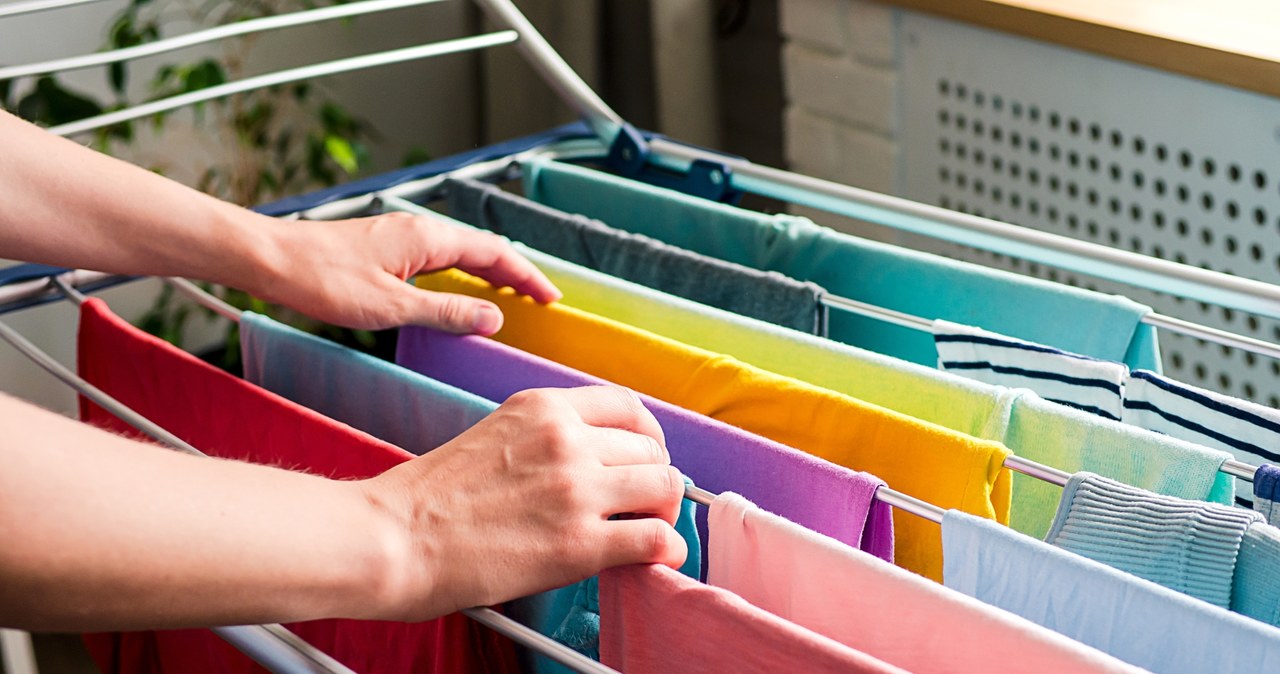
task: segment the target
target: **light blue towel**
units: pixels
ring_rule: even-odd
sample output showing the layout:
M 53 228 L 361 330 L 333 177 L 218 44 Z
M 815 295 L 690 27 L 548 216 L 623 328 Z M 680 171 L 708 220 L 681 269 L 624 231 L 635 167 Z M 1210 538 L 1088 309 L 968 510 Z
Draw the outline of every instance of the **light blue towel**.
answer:
M 497 405 L 478 396 L 410 372 L 394 364 L 292 328 L 263 315 L 245 311 L 241 319 L 241 342 L 245 379 L 290 400 L 419 455 L 448 442 L 492 412 Z
M 943 517 L 944 584 L 991 605 L 1002 608 L 1139 667 L 1163 674 L 1253 674 L 1280 668 L 1280 629 L 1192 598 L 1013 531 L 994 522 L 952 510 Z
M 498 404 L 380 359 L 294 329 L 257 313 L 245 312 L 241 319 L 241 345 L 247 380 L 279 395 L 419 455 L 446 443 L 495 410 Z M 549 636 L 563 636 L 573 641 L 568 645 L 598 658 L 598 604 L 592 579 L 506 604 L 507 614 Z M 701 573 L 701 548 L 695 521 L 695 504 L 685 500 L 676 527 L 688 545 L 689 555 L 680 571 L 697 580 Z M 537 672 L 558 674 L 570 671 L 544 658 L 537 658 Z
M 1259 522 L 1252 525 L 1245 534 L 1236 568 L 1231 605 L 1232 610 L 1272 625 L 1280 625 L 1280 530 L 1271 525 Z
M 1072 476 L 1065 487 L 1055 520 L 1045 540 L 1053 545 L 1224 608 L 1231 607 L 1233 579 L 1245 533 L 1254 523 L 1263 520 L 1259 513 L 1229 506 L 1164 496 L 1129 486 L 1086 471 Z
M 844 235 L 797 216 L 761 214 L 610 176 L 600 172 L 556 162 L 536 160 L 527 164 L 524 185 L 528 197 L 552 207 L 598 219 L 614 227 L 652 237 L 670 244 L 729 261 L 817 283 L 831 293 L 930 319 L 944 319 L 1098 358 L 1125 362 L 1132 367 L 1159 370 L 1159 354 L 1154 330 L 1139 321 L 1151 309 L 1121 297 L 1105 295 Z M 934 367 L 937 357 L 931 334 L 833 309 L 829 315 L 828 335 L 835 340 Z

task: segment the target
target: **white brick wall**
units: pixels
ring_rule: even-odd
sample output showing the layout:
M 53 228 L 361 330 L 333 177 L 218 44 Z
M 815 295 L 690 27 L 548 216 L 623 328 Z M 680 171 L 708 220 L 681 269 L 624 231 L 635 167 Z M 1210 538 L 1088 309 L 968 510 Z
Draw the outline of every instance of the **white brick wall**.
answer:
M 787 102 L 785 138 L 787 160 L 793 170 L 860 187 L 885 192 L 896 191 L 898 108 L 897 10 L 865 0 L 781 0 L 781 30 L 787 42 L 783 54 L 783 73 Z

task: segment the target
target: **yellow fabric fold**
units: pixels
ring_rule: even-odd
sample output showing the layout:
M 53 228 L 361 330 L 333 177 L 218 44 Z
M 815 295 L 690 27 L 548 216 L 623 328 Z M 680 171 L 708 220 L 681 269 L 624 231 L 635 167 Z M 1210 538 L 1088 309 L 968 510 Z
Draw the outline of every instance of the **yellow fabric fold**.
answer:
M 875 474 L 895 489 L 947 509 L 956 509 L 1008 524 L 1011 477 L 1002 464 L 1010 452 L 997 442 L 980 440 L 781 375 L 563 305 L 542 305 L 455 270 L 418 278 L 419 288 L 471 295 L 496 302 L 506 316 L 504 327 L 494 338 L 512 346 L 736 426 L 850 468 Z M 895 562 L 902 567 L 941 582 L 942 567 L 940 526 L 908 513 L 895 511 Z

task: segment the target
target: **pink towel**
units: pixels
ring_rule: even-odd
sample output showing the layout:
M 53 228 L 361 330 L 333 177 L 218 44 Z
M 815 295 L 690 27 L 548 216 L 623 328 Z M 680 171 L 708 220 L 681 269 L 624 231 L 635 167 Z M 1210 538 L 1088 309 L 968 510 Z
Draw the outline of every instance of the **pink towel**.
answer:
M 1006 672 L 1136 672 L 1140 670 L 1007 612 L 996 609 L 763 510 L 736 494 L 723 493 L 710 506 L 709 520 L 708 583 L 732 591 L 753 605 L 892 665 L 912 671 L 1001 673 Z
M 611 569 L 599 575 L 601 662 L 628 674 L 680 672 L 732 672 L 736 674 L 790 672 L 902 673 L 899 669 L 756 608 L 730 592 L 704 585 L 663 566 L 638 565 Z

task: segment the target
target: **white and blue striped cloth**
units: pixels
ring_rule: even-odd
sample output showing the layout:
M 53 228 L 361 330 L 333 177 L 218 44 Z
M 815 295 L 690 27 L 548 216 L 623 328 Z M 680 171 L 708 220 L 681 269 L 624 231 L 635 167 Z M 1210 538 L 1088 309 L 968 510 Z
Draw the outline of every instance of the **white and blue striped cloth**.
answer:
M 939 369 L 952 372 L 977 381 L 1013 388 L 1025 388 L 1034 391 L 1043 398 L 1117 421 L 1121 421 L 1124 382 L 1128 376 L 1128 367 L 1124 364 L 1096 359 L 938 319 L 933 326 Z
M 1181 383 L 1147 370 L 1130 371 L 1125 364 L 1099 360 L 949 322 L 936 320 L 933 327 L 940 369 L 994 385 L 1029 388 L 1046 399 L 1203 446 L 1228 451 L 1238 460 L 1253 465 L 1280 463 L 1280 410 Z M 1237 504 L 1253 508 L 1254 484 L 1237 481 Z M 1267 517 L 1273 523 L 1280 518 L 1280 508 L 1276 508 L 1276 520 Z

